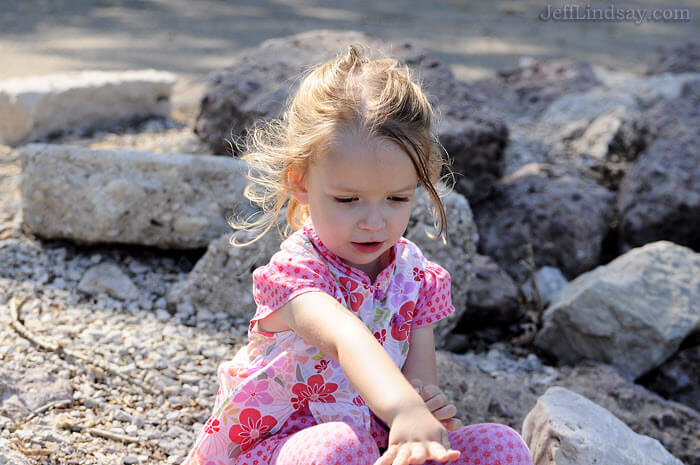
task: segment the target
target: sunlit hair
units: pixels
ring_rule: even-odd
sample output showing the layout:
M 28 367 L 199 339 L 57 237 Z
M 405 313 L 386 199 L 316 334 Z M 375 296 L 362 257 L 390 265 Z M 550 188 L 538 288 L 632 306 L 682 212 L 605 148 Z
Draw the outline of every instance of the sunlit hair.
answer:
M 244 191 L 244 196 L 262 209 L 261 213 L 251 218 L 230 218 L 229 223 L 235 230 L 260 231 L 252 240 L 241 244 L 232 237 L 231 244 L 235 246 L 245 246 L 257 240 L 279 223 L 280 213 L 286 205 L 287 227 L 283 234 L 300 228 L 309 216 L 308 208 L 299 204 L 291 195 L 288 174 L 292 167 L 305 175 L 309 166 L 331 148 L 339 134 L 346 132 L 391 140 L 398 144 L 412 161 L 421 184 L 432 200 L 434 223 L 437 234 L 429 236 L 434 239 L 442 236 L 443 242 L 447 244 L 446 216 L 440 196 L 435 186 L 444 170 L 454 183 L 452 172 L 448 168 L 444 152 L 435 135 L 435 118 L 432 107 L 419 85 L 415 82 L 407 66 L 400 66 L 395 58 L 369 59 L 361 46 L 350 45 L 345 53 L 331 61 L 310 69 L 305 75 L 287 110 L 280 119 L 259 123 L 248 132 L 243 158 L 248 164 L 248 184 Z

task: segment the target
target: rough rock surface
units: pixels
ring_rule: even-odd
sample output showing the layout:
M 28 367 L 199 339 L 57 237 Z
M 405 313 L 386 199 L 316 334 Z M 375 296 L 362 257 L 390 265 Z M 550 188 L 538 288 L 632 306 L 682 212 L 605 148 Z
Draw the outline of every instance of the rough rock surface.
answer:
M 639 158 L 635 164 L 627 173 L 621 182 L 617 202 L 620 219 L 619 225 L 621 248 L 624 251 L 636 246 L 663 239 L 672 241 L 700 252 L 700 152 L 698 148 L 700 137 L 693 139 L 661 139 L 651 145 Z
M 570 176 L 557 167 L 543 164 L 531 164 L 500 180 L 494 199 L 476 206 L 474 212 L 480 236 L 479 252 L 491 257 L 521 284 L 528 276 L 528 269 L 519 262 L 527 257 L 524 245 L 532 244 L 535 269 L 545 265 L 557 267 L 568 277 L 573 277 L 596 266 L 599 262 L 603 238 L 608 231 L 613 212 L 613 194 L 592 182 Z
M 700 370 L 700 345 L 684 348 L 676 353 L 661 366 L 640 380 L 646 387 L 668 398 L 691 407 L 700 412 L 700 378 L 698 374 Z
M 252 273 L 257 267 L 265 265 L 273 254 L 278 251 L 283 239 L 274 228 L 253 244 L 243 247 L 235 247 L 230 244 L 231 234 L 225 234 L 209 244 L 207 251 L 184 280 L 173 285 L 168 292 L 167 298 L 169 306 L 174 309 L 181 320 L 192 324 L 198 321 L 207 321 L 218 320 L 220 315 L 231 315 L 249 320 L 255 312 L 256 306 L 253 300 L 252 288 L 253 284 Z M 238 242 L 246 242 L 256 237 L 239 235 Z
M 535 276 L 535 280 L 537 289 L 541 303 L 545 306 L 549 305 L 552 301 L 556 293 L 560 290 L 567 284 L 567 280 L 557 268 L 546 266 L 536 271 Z M 531 278 L 528 278 L 521 287 L 522 291 L 529 300 L 534 300 L 534 292 Z
M 522 59 L 520 65 L 516 68 L 499 72 L 497 78 L 482 80 L 475 83 L 476 88 L 490 98 L 511 100 L 524 111 L 537 113 L 547 107 L 550 103 L 564 95 L 583 92 L 600 84 L 592 68 L 589 63 L 567 59 Z
M 656 74 L 668 72 L 674 73 L 693 72 L 700 72 L 700 42 L 694 42 L 690 41 L 665 51 L 657 58 L 657 61 L 650 66 L 648 72 L 650 74 Z
M 437 347 L 444 347 L 448 335 L 458 323 L 466 308 L 467 298 L 473 275 L 473 264 L 478 238 L 478 234 L 469 203 L 461 194 L 453 191 L 442 198 L 447 217 L 446 227 L 449 235 L 447 246 L 439 239 L 432 240 L 426 233 L 435 234 L 434 221 L 432 211 L 433 205 L 426 191 L 421 188 L 417 194 L 409 224 L 404 236 L 415 243 L 419 247 L 426 258 L 443 266 L 450 274 L 452 282 L 451 291 L 455 312 L 450 316 L 441 320 L 433 325 Z M 444 186 L 438 185 L 438 192 L 444 192 Z
M 138 288 L 131 281 L 116 265 L 107 263 L 102 263 L 87 270 L 78 284 L 78 289 L 83 292 L 94 295 L 103 293 L 122 300 L 136 300 L 139 296 Z
M 122 119 L 153 116 L 167 117 L 170 113 L 170 96 L 176 77 L 171 73 L 152 70 L 118 72 L 90 71 L 11 79 L 0 81 L 0 144 L 16 145 L 78 126 L 94 127 Z
M 466 310 L 460 320 L 460 332 L 468 332 L 473 329 L 488 326 L 495 326 L 512 323 L 518 320 L 522 313 L 519 299 L 518 290 L 513 281 L 490 257 L 476 254 L 473 261 L 474 276 L 470 285 Z
M 529 447 L 536 465 L 592 465 L 597 463 L 627 465 L 683 465 L 679 460 L 671 455 L 657 440 L 637 434 L 608 411 L 580 395 L 561 387 L 551 387 L 538 401 L 534 408 L 525 419 L 523 426 L 523 438 Z
M 665 241 L 660 241 L 633 250 L 606 265 L 579 276 L 564 287 L 543 315 L 543 325 L 534 342 L 539 348 L 553 354 L 563 363 L 574 363 L 584 359 L 599 360 L 615 366 L 624 374 L 633 379 L 658 366 L 676 351 L 685 337 L 700 328 L 700 255 L 687 248 Z
M 620 216 L 620 234 L 623 250 L 657 240 L 667 239 L 700 251 L 700 150 L 700 99 L 682 97 L 662 102 L 644 114 L 632 124 L 642 142 L 641 146 L 647 146 L 621 182 L 616 206 Z
M 245 183 L 244 162 L 220 157 L 177 154 L 155 154 L 144 152 L 120 150 L 92 150 L 80 147 L 32 144 L 21 149 L 23 176 L 22 180 L 23 222 L 33 232 L 45 238 L 66 238 L 84 243 L 111 242 L 150 245 L 165 248 L 187 248 L 204 247 L 212 240 L 230 229 L 226 221 L 234 207 L 246 212 L 242 194 Z

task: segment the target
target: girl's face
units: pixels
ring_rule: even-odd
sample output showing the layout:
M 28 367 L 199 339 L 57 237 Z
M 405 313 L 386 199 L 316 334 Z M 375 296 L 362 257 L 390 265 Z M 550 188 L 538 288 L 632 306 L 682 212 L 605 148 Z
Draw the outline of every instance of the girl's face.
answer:
M 294 197 L 303 205 L 308 205 L 311 220 L 321 241 L 347 264 L 363 271 L 373 280 L 386 264 L 381 261 L 382 255 L 399 240 L 407 227 L 418 181 L 417 173 L 409 157 L 398 144 L 386 139 L 365 137 L 344 133 L 337 138 L 334 148 L 322 156 L 308 168 L 306 176 L 302 178 L 297 172 L 290 172 L 290 183 Z

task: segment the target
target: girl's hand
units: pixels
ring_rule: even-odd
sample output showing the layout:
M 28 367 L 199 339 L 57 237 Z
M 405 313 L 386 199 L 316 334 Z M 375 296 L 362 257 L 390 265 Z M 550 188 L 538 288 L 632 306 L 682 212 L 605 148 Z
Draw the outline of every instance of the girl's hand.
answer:
M 448 404 L 447 397 L 438 386 L 431 384 L 423 386 L 422 380 L 415 378 L 410 381 L 424 400 L 426 405 L 431 412 L 443 425 L 449 431 L 455 431 L 459 429 L 463 426 L 461 420 L 454 418 L 457 412 L 457 408 L 452 404 Z
M 410 407 L 398 413 L 390 425 L 389 446 L 383 455 L 373 465 L 397 465 L 422 464 L 426 461 L 433 460 L 440 462 L 452 462 L 458 459 L 461 451 L 451 449 L 448 438 L 447 431 L 425 407 L 423 405 Z

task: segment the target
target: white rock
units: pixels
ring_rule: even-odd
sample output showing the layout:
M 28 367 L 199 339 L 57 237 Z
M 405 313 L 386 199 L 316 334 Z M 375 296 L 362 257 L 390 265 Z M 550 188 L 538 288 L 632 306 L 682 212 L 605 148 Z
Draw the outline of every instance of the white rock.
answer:
M 150 70 L 116 72 L 88 71 L 42 76 L 16 78 L 0 81 L 0 143 L 12 146 L 60 131 L 77 127 L 88 128 L 119 120 L 153 115 L 167 117 L 170 113 L 170 98 L 175 79 L 172 73 Z
M 544 266 L 536 271 L 535 275 L 538 291 L 544 305 L 548 305 L 552 300 L 556 293 L 567 284 L 566 278 L 558 268 L 548 266 Z M 532 281 L 529 277 L 521 287 L 522 291 L 529 299 L 533 299 Z
M 676 351 L 685 337 L 700 328 L 700 255 L 691 249 L 666 241 L 659 241 L 632 250 L 604 266 L 599 267 L 576 278 L 558 292 L 552 304 L 543 315 L 543 326 L 535 338 L 536 346 L 553 354 L 563 363 L 575 363 L 583 359 L 598 360 L 615 366 L 624 375 L 633 379 L 658 366 Z
M 90 268 L 85 274 L 78 285 L 78 289 L 83 292 L 93 295 L 103 292 L 113 297 L 123 300 L 132 300 L 138 298 L 139 294 L 138 289 L 124 273 L 116 265 L 108 263 L 103 263 Z
M 635 433 L 611 413 L 586 398 L 561 387 L 551 387 L 539 400 L 523 422 L 522 435 L 532 454 L 535 465 L 683 465 L 680 461 L 670 454 L 657 440 Z
M 241 160 L 224 157 L 178 154 L 163 154 L 126 150 L 94 150 L 90 148 L 44 144 L 30 144 L 19 149 L 22 162 L 22 215 L 25 226 L 38 235 L 47 238 L 65 238 L 87 243 L 115 242 L 156 246 L 163 248 L 192 248 L 205 246 L 213 239 L 232 230 L 225 219 L 235 212 L 246 215 L 253 211 L 242 195 L 246 182 L 246 164 Z

